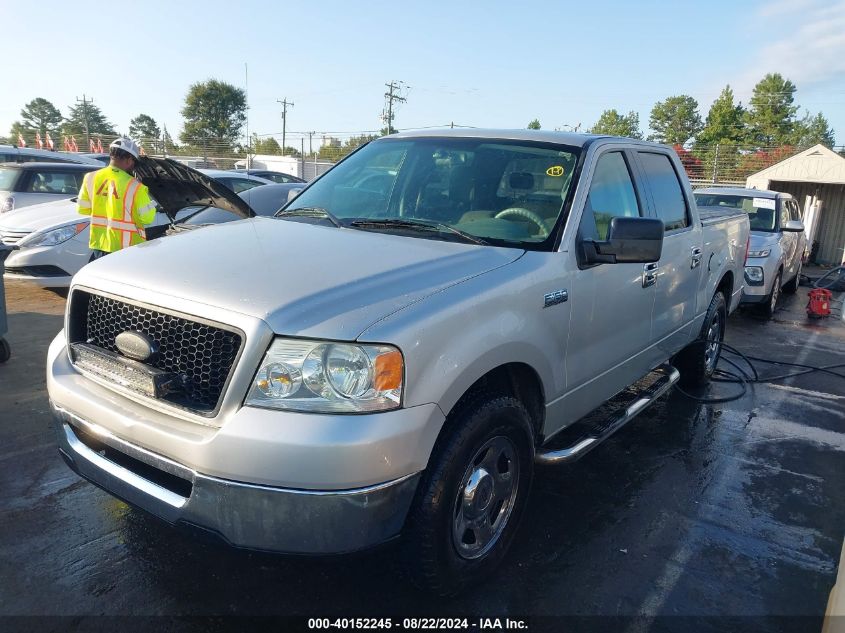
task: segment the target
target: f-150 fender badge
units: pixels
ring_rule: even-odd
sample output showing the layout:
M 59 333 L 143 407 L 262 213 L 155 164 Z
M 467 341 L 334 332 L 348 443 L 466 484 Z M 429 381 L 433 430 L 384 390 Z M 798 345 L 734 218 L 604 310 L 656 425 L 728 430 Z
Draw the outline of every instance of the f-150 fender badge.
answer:
M 544 297 L 544 308 L 550 307 L 568 301 L 568 291 L 564 289 L 565 290 L 559 290 L 545 294 Z

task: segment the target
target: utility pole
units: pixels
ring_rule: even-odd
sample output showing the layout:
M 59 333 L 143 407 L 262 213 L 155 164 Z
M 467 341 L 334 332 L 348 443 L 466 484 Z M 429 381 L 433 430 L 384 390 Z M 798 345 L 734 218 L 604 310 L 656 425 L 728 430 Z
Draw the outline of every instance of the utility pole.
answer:
M 316 135 L 316 131 L 310 131 L 306 133 L 309 135 L 309 154 L 313 154 L 312 138 L 315 133 Z
M 85 93 L 81 101 L 77 96 L 76 101 L 83 103 L 83 112 L 86 140 L 89 149 L 90 151 L 90 135 L 89 124 L 88 107 L 87 107 L 89 103 L 93 104 L 93 99 L 87 101 Z
M 286 98 L 282 100 L 276 100 L 283 106 L 282 119 L 283 124 L 282 141 L 282 155 L 285 155 L 286 131 L 286 115 L 288 107 L 294 107 L 294 102 L 288 102 Z
M 407 102 L 407 98 L 400 96 L 397 91 L 403 86 L 403 82 L 391 81 L 385 85 L 388 89 L 384 96 L 385 96 L 387 103 L 386 125 L 387 134 L 391 134 L 393 129 L 392 127 L 393 115 L 393 102 L 402 103 Z

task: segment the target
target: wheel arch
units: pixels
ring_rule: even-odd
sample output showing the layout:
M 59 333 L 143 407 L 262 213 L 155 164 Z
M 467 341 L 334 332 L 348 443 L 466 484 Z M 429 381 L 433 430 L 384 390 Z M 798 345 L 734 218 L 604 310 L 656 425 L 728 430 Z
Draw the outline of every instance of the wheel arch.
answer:
M 526 408 L 531 418 L 536 444 L 542 436 L 545 420 L 545 388 L 538 372 L 530 365 L 524 362 L 507 362 L 491 369 L 478 378 L 469 386 L 446 414 L 448 419 L 449 414 L 458 409 L 467 401 L 480 392 L 486 391 L 498 394 L 511 396 L 519 400 Z

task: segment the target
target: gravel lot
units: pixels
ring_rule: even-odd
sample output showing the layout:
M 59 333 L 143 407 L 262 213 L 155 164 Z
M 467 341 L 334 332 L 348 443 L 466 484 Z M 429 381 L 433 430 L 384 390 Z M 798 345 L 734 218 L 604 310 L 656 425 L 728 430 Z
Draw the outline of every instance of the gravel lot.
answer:
M 174 529 L 120 502 L 74 475 L 57 456 L 44 382 L 44 360 L 51 337 L 61 328 L 64 300 L 56 294 L 11 283 L 7 287 L 12 358 L 0 373 L 0 615 L 47 616 L 148 615 L 152 616 L 299 615 L 326 617 L 456 615 L 529 618 L 532 630 L 568 630 L 551 616 L 584 616 L 577 622 L 608 630 L 726 630 L 729 616 L 741 630 L 819 631 L 827 597 L 835 578 L 845 523 L 845 380 L 817 373 L 772 384 L 757 384 L 742 400 L 706 407 L 673 392 L 576 465 L 540 469 L 518 539 L 501 570 L 486 583 L 446 602 L 416 592 L 397 575 L 393 546 L 354 556 L 314 559 L 284 557 L 235 550 L 186 531 Z M 730 319 L 727 342 L 750 353 L 793 362 L 817 364 L 845 363 L 845 330 L 839 322 L 808 324 L 803 312 L 806 291 L 787 299 L 774 322 L 765 323 L 743 313 Z M 209 620 L 178 620 L 181 630 L 208 630 Z M 51 620 L 58 631 L 86 620 Z M 701 616 L 694 627 L 670 616 Z M 10 621 L 23 630 L 38 621 L 24 618 Z M 728 393 L 735 385 L 716 385 L 714 392 Z M 640 616 L 636 619 L 608 620 L 613 616 Z

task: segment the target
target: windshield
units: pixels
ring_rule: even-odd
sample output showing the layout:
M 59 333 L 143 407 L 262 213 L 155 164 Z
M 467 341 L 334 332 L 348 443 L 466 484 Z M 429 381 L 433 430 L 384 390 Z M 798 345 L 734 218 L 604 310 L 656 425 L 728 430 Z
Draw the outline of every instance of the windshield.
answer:
M 457 233 L 450 228 L 495 244 L 506 245 L 540 244 L 550 239 L 571 183 L 578 152 L 576 148 L 539 143 L 457 138 L 424 138 L 420 139 L 386 139 L 373 142 L 339 164 L 298 196 L 284 211 L 319 209 L 328 212 L 344 225 L 445 240 L 456 239 Z M 441 227 L 428 233 L 412 230 L 403 221 L 427 222 Z
M 695 193 L 696 204 L 700 207 L 724 207 L 738 209 L 748 213 L 751 231 L 775 232 L 776 228 L 777 217 L 776 210 L 776 200 L 772 198 L 757 198 L 750 195 L 746 196 L 736 195 Z
M 17 179 L 21 173 L 20 169 L 9 167 L 0 167 L 0 190 L 7 191 L 13 191 Z

